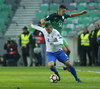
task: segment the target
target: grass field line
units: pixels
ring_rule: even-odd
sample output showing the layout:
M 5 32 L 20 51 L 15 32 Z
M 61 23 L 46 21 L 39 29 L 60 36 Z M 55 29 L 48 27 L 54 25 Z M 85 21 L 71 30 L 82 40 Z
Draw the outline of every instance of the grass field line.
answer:
M 98 73 L 100 74 L 100 72 L 98 71 L 92 71 L 88 70 L 90 71 L 84 71 L 86 72 Z M 63 69 L 63 67 L 57 67 L 55 68 L 62 69 Z M 76 69 L 76 71 L 83 71 L 83 70 Z

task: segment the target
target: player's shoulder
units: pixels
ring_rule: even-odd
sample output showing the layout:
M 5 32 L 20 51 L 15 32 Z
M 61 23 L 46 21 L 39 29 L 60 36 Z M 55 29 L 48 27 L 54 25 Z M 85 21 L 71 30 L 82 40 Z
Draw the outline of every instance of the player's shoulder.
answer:
M 53 29 L 53 32 L 56 34 L 61 34 L 55 29 Z
M 51 13 L 53 14 L 47 15 L 46 19 L 49 19 L 47 18 L 52 19 L 54 18 L 56 14 L 55 13 Z
M 52 14 L 49 15 L 51 16 L 56 16 L 56 13 L 52 13 Z
M 65 13 L 64 16 L 65 17 L 70 17 L 70 15 Z
M 43 31 L 46 32 L 46 30 L 47 29 L 43 28 Z
M 56 13 L 52 13 L 51 15 L 56 15 Z

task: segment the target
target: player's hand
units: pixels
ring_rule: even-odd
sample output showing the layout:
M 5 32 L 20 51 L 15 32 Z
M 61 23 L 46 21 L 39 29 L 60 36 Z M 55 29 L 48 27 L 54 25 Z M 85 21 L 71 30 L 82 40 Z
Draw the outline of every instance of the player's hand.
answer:
M 85 10 L 80 13 L 83 14 L 89 13 Z
M 30 26 L 33 24 L 31 23 L 27 24 Z
M 45 24 L 45 20 L 44 19 L 40 19 L 42 20 L 40 21 L 43 26 Z
M 50 45 L 54 45 L 53 41 L 52 43 L 51 41 Z

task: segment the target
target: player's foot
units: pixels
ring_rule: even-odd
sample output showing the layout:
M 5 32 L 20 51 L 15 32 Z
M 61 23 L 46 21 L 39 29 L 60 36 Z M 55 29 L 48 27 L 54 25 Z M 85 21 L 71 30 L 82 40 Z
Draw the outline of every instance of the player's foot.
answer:
M 63 69 L 64 70 L 68 70 L 70 73 L 70 69 L 69 68 L 64 66 Z
M 59 80 L 57 81 L 60 81 L 60 79 L 61 81 L 60 76 L 58 76 Z
M 79 83 L 83 83 L 84 82 L 79 79 L 75 80 Z

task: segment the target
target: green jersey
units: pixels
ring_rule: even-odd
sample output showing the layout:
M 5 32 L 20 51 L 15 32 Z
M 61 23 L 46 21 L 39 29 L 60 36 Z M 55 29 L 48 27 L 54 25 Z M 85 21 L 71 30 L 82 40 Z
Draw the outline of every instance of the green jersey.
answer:
M 61 32 L 64 20 L 68 18 L 69 17 L 71 16 L 66 14 L 64 16 L 60 16 L 56 13 L 52 13 L 54 14 L 50 14 L 50 15 L 46 17 L 46 21 L 50 21 L 51 25 L 52 23 L 53 28 L 59 31 L 61 35 Z

